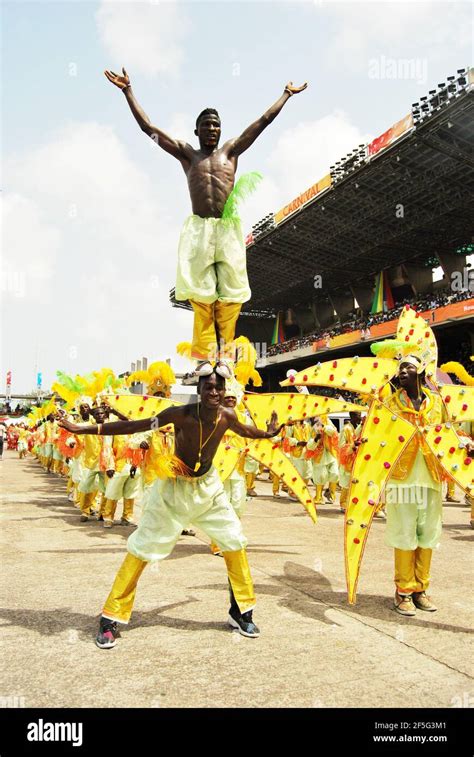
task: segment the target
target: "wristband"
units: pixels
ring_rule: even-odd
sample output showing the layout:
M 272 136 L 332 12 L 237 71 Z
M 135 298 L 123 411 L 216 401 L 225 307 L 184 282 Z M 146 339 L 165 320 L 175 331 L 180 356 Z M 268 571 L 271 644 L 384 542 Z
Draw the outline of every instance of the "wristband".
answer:
M 126 86 L 122 88 L 123 93 L 127 88 L 131 88 L 131 84 L 126 84 L 128 85 L 124 85 Z
M 285 86 L 284 91 L 285 91 L 289 93 L 291 97 L 294 93 L 292 92 L 286 87 Z

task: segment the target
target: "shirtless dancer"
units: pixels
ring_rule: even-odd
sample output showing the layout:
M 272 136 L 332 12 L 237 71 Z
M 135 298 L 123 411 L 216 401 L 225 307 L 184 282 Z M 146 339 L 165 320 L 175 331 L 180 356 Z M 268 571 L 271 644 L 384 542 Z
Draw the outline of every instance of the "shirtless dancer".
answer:
M 246 251 L 240 220 L 236 217 L 229 221 L 221 219 L 225 204 L 234 186 L 238 158 L 276 117 L 290 97 L 306 89 L 307 83 L 298 88 L 289 82 L 278 100 L 237 138 L 229 139 L 220 149 L 221 124 L 218 112 L 211 108 L 204 109 L 197 118 L 195 133 L 201 146 L 197 150 L 185 142 L 173 138 L 152 124 L 134 96 L 128 75 L 123 67 L 121 76 L 109 70 L 104 71 L 106 78 L 123 91 L 133 115 L 142 130 L 164 150 L 180 161 L 187 178 L 193 213 L 186 221 L 180 237 L 175 295 L 178 301 L 190 301 L 194 311 L 192 356 L 199 359 L 207 359 L 215 353 L 216 347 L 228 344 L 234 340 L 236 323 L 243 303 L 249 300 L 251 295 L 246 271 Z
M 200 400 L 198 404 L 168 408 L 155 417 L 134 421 L 124 421 L 87 426 L 78 426 L 64 419 L 60 424 L 74 434 L 121 435 L 153 430 L 173 423 L 175 431 L 175 453 L 179 461 L 176 476 L 156 481 L 151 491 L 137 529 L 129 538 L 127 544 L 128 553 L 118 572 L 102 612 L 96 644 L 101 648 L 110 648 L 116 645 L 117 623 L 129 623 L 138 581 L 147 562 L 165 559 L 172 551 L 184 527 L 189 523 L 199 526 L 221 550 L 226 563 L 230 587 L 231 603 L 228 622 L 244 636 L 255 637 L 260 633 L 252 618 L 255 596 L 245 549 L 247 542 L 242 530 L 241 523 L 228 499 L 218 473 L 212 462 L 223 435 L 230 430 L 243 437 L 255 439 L 268 439 L 279 433 L 275 414 L 266 432 L 241 423 L 233 409 L 222 406 L 225 393 L 225 379 L 231 377 L 227 364 L 219 362 L 214 366 L 207 362 L 200 367 L 198 389 Z

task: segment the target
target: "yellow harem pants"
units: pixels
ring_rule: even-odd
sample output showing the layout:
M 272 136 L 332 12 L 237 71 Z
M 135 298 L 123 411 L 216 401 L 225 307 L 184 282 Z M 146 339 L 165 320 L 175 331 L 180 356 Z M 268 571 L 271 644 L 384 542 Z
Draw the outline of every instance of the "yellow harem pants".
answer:
M 196 478 L 178 477 L 174 479 L 157 480 L 150 490 L 138 528 L 129 538 L 127 544 L 128 553 L 118 572 L 103 609 L 103 616 L 122 623 L 128 623 L 132 611 L 138 580 L 148 562 L 165 559 L 172 551 L 183 529 L 191 523 L 199 527 L 219 546 L 225 559 L 229 581 L 241 613 L 251 610 L 255 604 L 254 589 L 245 550 L 247 541 L 243 533 L 240 521 L 229 502 L 216 469 L 212 467 L 206 475 Z
M 192 214 L 185 222 L 181 233 L 178 252 L 178 263 L 175 293 L 176 300 L 181 301 L 189 300 L 194 310 L 194 320 L 192 353 L 193 357 L 210 359 L 227 344 L 233 341 L 235 334 L 235 328 L 242 304 L 250 299 L 251 294 L 248 281 L 246 265 L 246 248 L 239 219 L 225 221 L 217 218 L 204 218 Z

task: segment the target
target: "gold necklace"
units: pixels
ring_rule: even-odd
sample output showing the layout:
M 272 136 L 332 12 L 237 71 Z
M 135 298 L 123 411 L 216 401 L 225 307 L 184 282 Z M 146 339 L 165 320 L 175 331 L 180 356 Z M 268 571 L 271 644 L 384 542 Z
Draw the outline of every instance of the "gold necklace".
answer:
M 198 406 L 199 435 L 199 448 L 197 461 L 194 467 L 194 472 L 198 471 L 201 465 L 201 456 L 202 450 L 206 445 L 216 430 L 218 422 L 221 416 L 219 412 L 214 422 L 214 427 L 203 444 L 202 439 L 202 423 L 200 415 L 200 406 Z

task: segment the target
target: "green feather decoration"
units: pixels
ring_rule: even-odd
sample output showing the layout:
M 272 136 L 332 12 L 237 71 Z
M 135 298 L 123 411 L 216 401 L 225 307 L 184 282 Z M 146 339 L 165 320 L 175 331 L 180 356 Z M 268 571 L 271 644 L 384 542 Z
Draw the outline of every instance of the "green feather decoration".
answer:
M 263 177 L 259 172 L 249 172 L 241 176 L 236 183 L 225 204 L 221 218 L 224 220 L 234 220 L 238 219 L 238 204 L 242 201 L 246 200 L 255 190 Z
M 383 341 L 373 343 L 370 347 L 371 351 L 375 356 L 382 357 L 390 357 L 394 358 L 398 356 L 408 354 L 413 350 L 418 351 L 419 348 L 417 344 L 394 339 L 387 339 Z
M 81 393 L 82 389 L 82 385 L 78 380 L 73 378 L 67 374 L 63 372 L 58 370 L 56 374 L 58 378 L 58 382 L 63 386 L 70 391 L 77 392 Z

